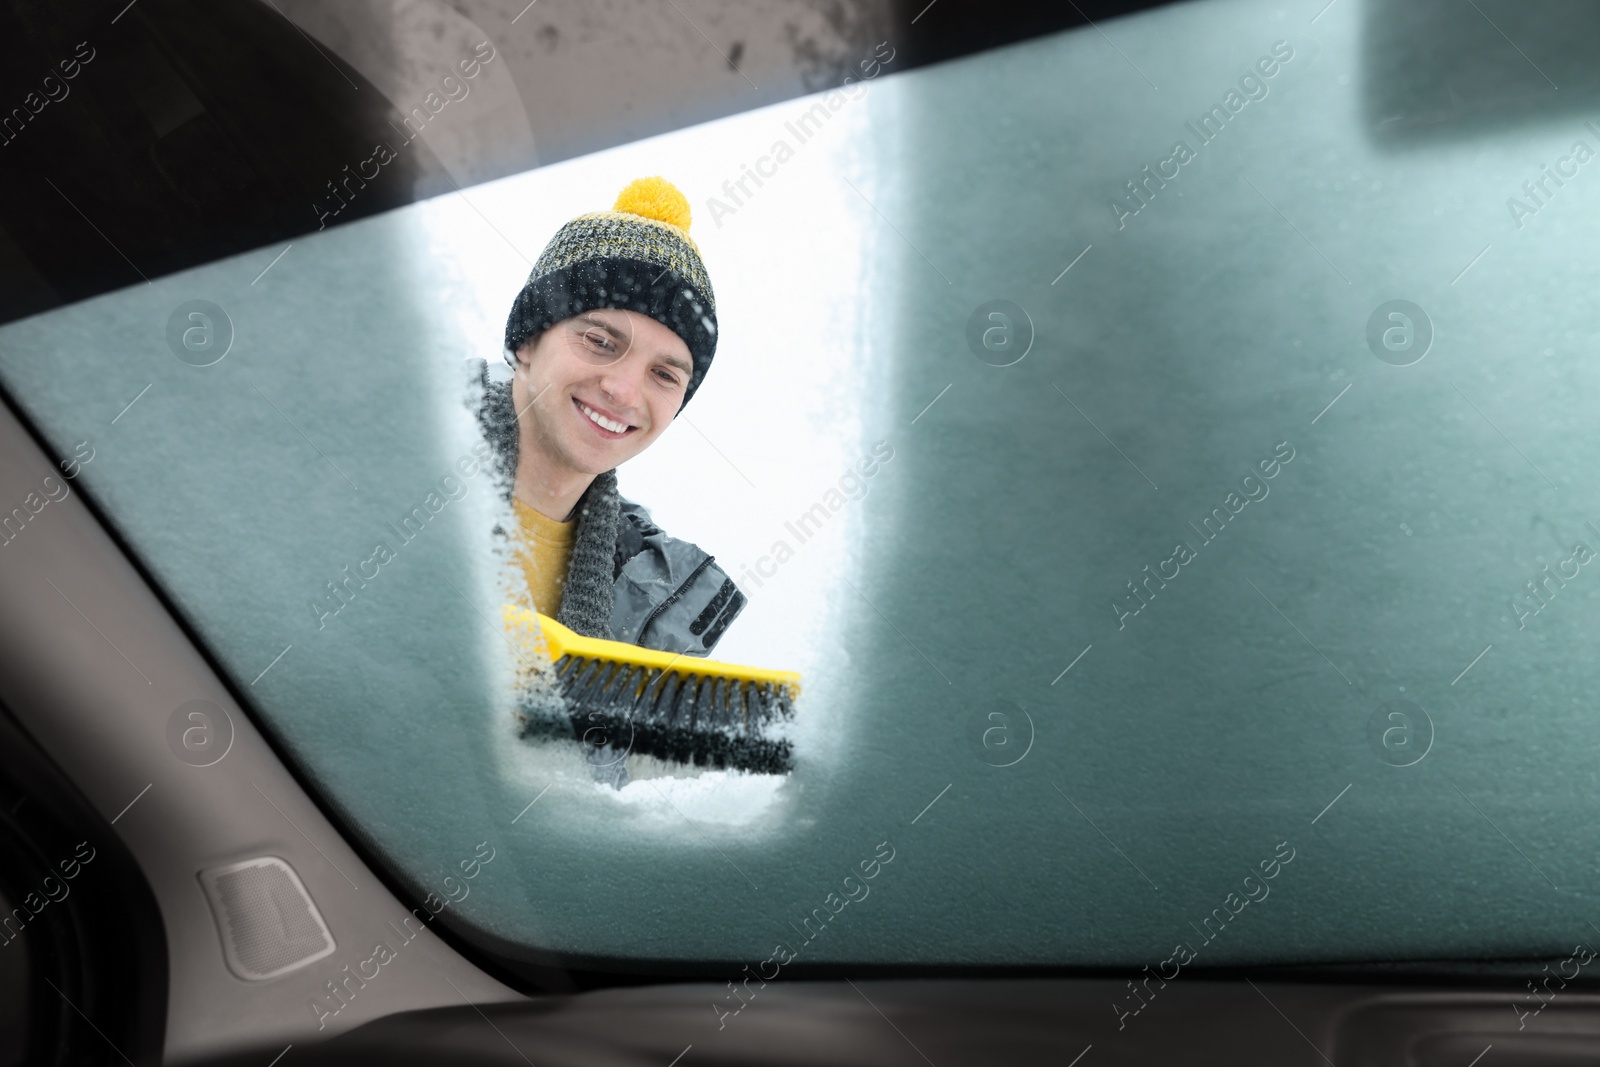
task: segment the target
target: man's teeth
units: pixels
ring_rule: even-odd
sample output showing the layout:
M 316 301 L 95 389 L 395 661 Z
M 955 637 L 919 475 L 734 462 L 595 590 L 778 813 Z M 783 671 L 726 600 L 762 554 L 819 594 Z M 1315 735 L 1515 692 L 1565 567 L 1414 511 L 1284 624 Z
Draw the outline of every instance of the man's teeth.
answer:
M 580 407 L 587 416 L 597 424 L 613 432 L 620 433 L 626 432 L 629 428 L 627 424 L 608 419 L 579 401 Z

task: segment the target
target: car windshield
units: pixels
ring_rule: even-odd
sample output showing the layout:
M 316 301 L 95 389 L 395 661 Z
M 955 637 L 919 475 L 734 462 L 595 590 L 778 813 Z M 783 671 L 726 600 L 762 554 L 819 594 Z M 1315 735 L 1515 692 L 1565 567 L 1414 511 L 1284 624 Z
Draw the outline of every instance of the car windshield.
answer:
M 1160 8 L 913 71 L 881 65 L 852 84 L 438 195 L 119 288 L 0 326 L 0 383 L 62 459 L 80 458 L 80 485 L 302 775 L 404 885 L 451 897 L 444 922 L 492 959 L 616 968 L 758 964 L 1155 966 L 1184 943 L 1195 966 L 1560 955 L 1596 933 L 1582 798 L 1596 781 L 1593 634 L 1600 625 L 1600 484 L 1582 472 L 1585 396 L 1599 393 L 1582 260 L 1600 223 L 1589 12 L 1540 30 L 1515 6 L 1215 0 Z M 714 559 L 746 601 L 711 658 L 800 674 L 790 768 L 774 773 L 639 759 L 626 782 L 598 780 L 576 744 L 521 735 L 496 536 L 514 517 L 484 461 L 472 381 L 506 382 L 505 318 L 552 234 L 653 174 L 682 190 L 716 299 L 717 356 L 700 389 L 649 449 L 618 468 L 619 492 L 660 531 Z M 481 846 L 494 852 L 464 895 L 445 884 Z M 89 237 L 72 252 L 124 270 L 113 244 Z M 127 681 L 182 704 L 130 661 Z

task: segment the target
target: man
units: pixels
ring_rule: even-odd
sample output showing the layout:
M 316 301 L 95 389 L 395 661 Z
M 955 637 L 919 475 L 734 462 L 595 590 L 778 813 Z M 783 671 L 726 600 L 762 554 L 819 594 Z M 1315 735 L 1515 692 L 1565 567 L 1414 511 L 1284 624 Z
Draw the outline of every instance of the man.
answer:
M 518 526 L 512 542 L 529 590 L 528 604 L 581 634 L 706 657 L 747 602 L 730 577 L 698 546 L 669 536 L 653 523 L 646 508 L 618 496 L 616 468 L 657 440 L 706 377 L 716 346 L 715 300 L 698 248 L 688 233 L 690 210 L 686 198 L 664 178 L 637 179 L 621 192 L 612 211 L 584 214 L 566 223 L 548 243 L 514 303 L 506 327 L 505 356 L 514 370 L 510 382 L 490 382 L 484 362 L 478 364 L 483 400 L 477 415 L 508 487 Z

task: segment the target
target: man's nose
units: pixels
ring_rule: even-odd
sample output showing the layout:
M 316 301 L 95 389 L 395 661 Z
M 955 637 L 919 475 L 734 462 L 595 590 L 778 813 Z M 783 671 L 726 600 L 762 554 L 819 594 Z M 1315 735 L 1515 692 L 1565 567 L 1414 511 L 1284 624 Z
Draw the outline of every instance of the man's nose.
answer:
M 619 407 L 631 410 L 637 406 L 642 383 L 638 380 L 641 376 L 640 364 L 630 359 L 619 359 L 603 368 L 600 375 L 600 386 L 603 393 L 615 404 Z

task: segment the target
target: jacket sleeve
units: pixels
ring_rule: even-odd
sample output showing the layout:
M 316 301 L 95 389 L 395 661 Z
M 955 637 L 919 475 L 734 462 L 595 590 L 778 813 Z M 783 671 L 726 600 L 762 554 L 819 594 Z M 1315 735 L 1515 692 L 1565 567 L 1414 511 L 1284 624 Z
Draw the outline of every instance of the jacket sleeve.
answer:
M 729 576 L 712 560 L 700 577 L 694 592 L 688 599 L 690 611 L 708 591 L 714 591 L 688 624 L 689 637 L 699 640 L 699 651 L 691 642 L 689 655 L 708 656 L 728 627 L 742 611 L 747 601 Z
M 647 522 L 639 524 L 639 548 L 620 561 L 616 569 L 611 626 L 615 639 L 654 649 L 702 657 L 707 657 L 748 601 L 713 557 L 691 543 L 673 538 Z M 628 539 L 619 538 L 619 549 Z

